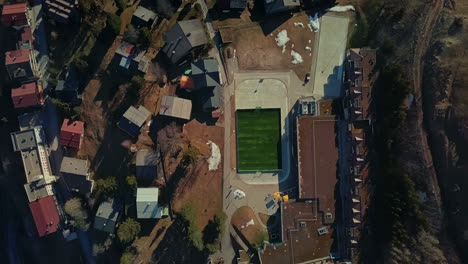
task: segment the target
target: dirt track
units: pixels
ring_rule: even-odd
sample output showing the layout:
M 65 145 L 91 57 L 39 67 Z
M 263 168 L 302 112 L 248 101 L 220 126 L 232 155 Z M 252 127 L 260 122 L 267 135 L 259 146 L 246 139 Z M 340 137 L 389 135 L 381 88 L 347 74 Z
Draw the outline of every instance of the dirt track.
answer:
M 424 68 L 424 62 L 423 60 L 429 45 L 432 35 L 432 31 L 440 14 L 443 7 L 443 0 L 434 0 L 434 4 L 430 5 L 423 27 L 421 34 L 421 38 L 419 39 L 414 53 L 412 78 L 413 80 L 415 100 L 415 106 L 417 113 L 417 131 L 415 131 L 420 141 L 420 146 L 422 149 L 423 160 L 427 171 L 430 175 L 433 189 L 439 208 L 442 208 L 441 202 L 440 191 L 437 177 L 433 163 L 431 151 L 428 144 L 427 134 L 423 124 L 424 118 L 422 96 L 422 72 Z

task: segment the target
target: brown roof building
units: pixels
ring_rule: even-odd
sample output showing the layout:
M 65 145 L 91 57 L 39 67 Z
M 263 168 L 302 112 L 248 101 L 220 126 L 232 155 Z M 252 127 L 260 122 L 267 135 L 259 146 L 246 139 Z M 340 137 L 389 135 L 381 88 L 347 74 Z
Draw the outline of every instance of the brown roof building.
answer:
M 312 203 L 291 201 L 291 202 L 282 203 L 281 208 L 282 237 L 283 243 L 279 245 L 267 245 L 264 250 L 260 252 L 261 263 L 266 264 L 284 264 L 313 263 L 316 261 L 323 261 L 317 263 L 326 263 L 333 258 L 333 231 L 331 226 L 325 225 L 321 214 L 318 214 L 318 203 Z
M 347 89 L 345 102 L 347 102 L 346 108 L 348 109 L 348 118 L 351 120 L 366 120 L 370 119 L 369 114 L 369 108 L 371 97 L 371 88 L 375 79 L 373 73 L 376 62 L 376 50 L 365 48 L 359 49 L 350 49 L 347 51 L 345 80 Z
M 281 245 L 268 245 L 260 254 L 261 262 L 270 264 L 281 263 L 295 264 L 300 263 L 329 263 L 335 257 L 334 239 L 333 235 L 334 231 L 332 225 L 335 221 L 335 190 L 337 183 L 337 175 L 338 153 L 335 143 L 335 131 L 336 121 L 334 115 L 324 116 L 303 115 L 299 117 L 297 121 L 298 174 L 299 178 L 299 201 L 286 202 L 281 204 L 282 241 Z

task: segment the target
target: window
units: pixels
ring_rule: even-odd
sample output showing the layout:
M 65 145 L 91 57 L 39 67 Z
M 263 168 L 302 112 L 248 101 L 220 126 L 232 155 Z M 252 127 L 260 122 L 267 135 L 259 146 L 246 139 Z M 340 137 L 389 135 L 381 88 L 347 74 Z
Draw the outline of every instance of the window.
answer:
M 332 219 L 333 217 L 334 216 L 330 213 L 326 213 L 325 216 L 326 219 Z

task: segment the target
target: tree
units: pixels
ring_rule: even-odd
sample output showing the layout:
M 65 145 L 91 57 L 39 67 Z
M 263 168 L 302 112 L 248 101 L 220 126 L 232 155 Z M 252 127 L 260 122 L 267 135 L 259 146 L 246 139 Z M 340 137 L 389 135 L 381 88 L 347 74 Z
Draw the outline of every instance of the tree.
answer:
M 83 55 L 79 54 L 76 56 L 75 56 L 72 62 L 72 65 L 76 67 L 81 73 L 85 73 L 88 67 L 88 64 L 86 60 L 85 60 Z
M 136 188 L 137 186 L 137 180 L 136 176 L 132 175 L 131 176 L 127 176 L 126 179 L 127 185 L 131 187 L 132 188 Z
M 139 32 L 138 43 L 140 44 L 144 47 L 148 47 L 151 43 L 152 39 L 152 35 L 150 30 L 146 27 L 142 27 Z
M 210 220 L 206 226 L 203 231 L 203 241 L 205 245 L 206 248 L 212 253 L 216 252 L 219 249 L 220 239 L 225 230 L 225 226 L 226 216 L 220 209 L 214 216 L 212 220 Z
M 100 179 L 96 181 L 96 192 L 99 194 L 110 195 L 116 192 L 117 190 L 118 185 L 116 180 L 115 177 L 108 177 L 104 179 Z
M 82 206 L 82 202 L 80 198 L 72 198 L 65 203 L 64 209 L 67 214 L 72 217 L 74 221 L 75 221 L 74 226 L 81 229 L 85 229 L 86 228 L 88 215 L 86 211 Z
M 108 13 L 107 16 L 108 16 L 107 21 L 108 25 L 112 30 L 114 33 L 114 34 L 118 35 L 120 33 L 121 27 L 121 18 L 118 16 L 112 13 Z
M 198 227 L 196 221 L 197 218 L 193 205 L 189 204 L 184 206 L 181 210 L 180 214 L 184 221 L 186 226 L 186 233 L 187 239 L 192 245 L 193 246 L 200 251 L 203 250 L 204 246 L 203 240 L 202 233 Z
M 132 253 L 128 251 L 127 251 L 123 253 L 120 259 L 120 264 L 130 264 L 134 261 L 135 257 L 136 256 Z
M 184 163 L 188 165 L 189 164 L 191 164 L 197 161 L 198 157 L 199 153 L 200 154 L 198 149 L 190 144 L 189 144 L 187 148 L 184 153 L 183 160 Z
M 139 223 L 133 219 L 129 218 L 127 218 L 119 227 L 117 231 L 117 235 L 121 243 L 126 244 L 127 244 L 131 242 L 137 237 L 141 230 L 141 227 Z
M 127 8 L 128 5 L 127 0 L 117 0 L 116 2 L 119 9 L 123 10 Z

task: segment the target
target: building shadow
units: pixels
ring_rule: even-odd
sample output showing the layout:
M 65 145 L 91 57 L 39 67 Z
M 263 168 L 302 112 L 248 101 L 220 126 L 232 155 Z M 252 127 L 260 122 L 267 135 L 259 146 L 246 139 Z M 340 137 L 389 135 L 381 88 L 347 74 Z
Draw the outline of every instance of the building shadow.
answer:
M 272 17 L 268 17 L 259 23 L 262 29 L 264 35 L 266 36 L 270 34 L 283 24 L 287 22 L 292 16 L 292 14 L 287 12 L 285 13 L 278 14 Z

